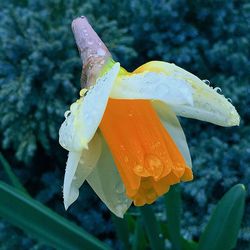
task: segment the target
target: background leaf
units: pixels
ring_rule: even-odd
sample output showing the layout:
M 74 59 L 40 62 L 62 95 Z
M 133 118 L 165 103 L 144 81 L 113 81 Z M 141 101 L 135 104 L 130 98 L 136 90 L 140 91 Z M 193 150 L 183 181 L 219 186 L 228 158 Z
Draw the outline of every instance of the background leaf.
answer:
M 246 193 L 245 188 L 242 184 L 238 184 L 230 189 L 223 197 L 219 202 L 206 228 L 199 241 L 198 250 L 205 250 L 209 249 L 218 250 L 228 250 L 233 249 L 236 245 L 237 237 L 242 219 L 244 209 L 245 199 Z
M 145 205 L 140 208 L 140 209 L 144 226 L 146 230 L 150 245 L 151 249 L 154 250 L 163 250 L 165 249 L 164 245 L 164 241 L 162 237 L 162 234 L 160 230 L 160 225 L 157 221 L 154 213 L 152 209 L 149 205 Z
M 5 173 L 9 179 L 12 185 L 19 190 L 28 195 L 27 191 L 23 186 L 22 184 L 16 176 L 11 167 L 7 161 L 2 154 L 1 152 L 0 154 L 0 162 L 3 168 Z
M 145 235 L 143 228 L 143 224 L 141 218 L 137 218 L 136 222 L 135 229 L 132 242 L 132 250 L 142 250 L 146 249 L 147 243 Z
M 181 211 L 181 192 L 180 187 L 179 185 L 175 185 L 171 187 L 169 191 L 165 196 L 166 209 L 167 219 L 167 225 L 168 233 L 170 240 L 172 243 L 172 248 L 175 250 L 180 250 L 181 248 L 181 238 L 180 231 Z
M 108 250 L 109 248 L 91 235 L 52 211 L 38 202 L 28 197 L 16 189 L 0 181 L 0 195 L 1 199 L 0 208 L 0 216 L 8 220 L 15 225 L 26 231 L 28 233 L 39 239 L 45 243 L 58 249 L 66 250 L 71 249 L 102 250 Z
M 126 214 L 123 219 L 116 217 L 118 216 L 112 215 L 112 220 L 115 226 L 116 231 L 117 235 L 121 242 L 122 246 L 124 250 L 132 248 L 130 246 L 129 240 L 129 236 L 130 232 L 129 233 L 129 228 L 126 216 Z

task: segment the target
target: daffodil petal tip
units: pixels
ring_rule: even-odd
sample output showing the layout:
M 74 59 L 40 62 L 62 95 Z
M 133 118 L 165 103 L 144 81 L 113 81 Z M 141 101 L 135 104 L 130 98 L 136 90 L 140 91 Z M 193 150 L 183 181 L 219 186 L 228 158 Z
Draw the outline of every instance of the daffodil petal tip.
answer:
M 159 61 L 152 61 L 145 64 L 138 68 L 135 72 L 137 73 L 149 71 L 159 73 L 163 73 L 165 76 L 172 77 L 175 79 L 184 81 L 192 90 L 193 105 L 188 104 L 174 105 L 172 103 L 168 103 L 172 109 L 177 115 L 200 120 L 213 123 L 217 125 L 224 126 L 226 127 L 239 125 L 239 116 L 233 105 L 222 95 L 218 92 L 219 88 L 213 88 L 208 85 L 203 81 L 193 74 L 179 67 L 172 63 L 163 62 Z M 177 91 L 181 91 L 178 88 Z

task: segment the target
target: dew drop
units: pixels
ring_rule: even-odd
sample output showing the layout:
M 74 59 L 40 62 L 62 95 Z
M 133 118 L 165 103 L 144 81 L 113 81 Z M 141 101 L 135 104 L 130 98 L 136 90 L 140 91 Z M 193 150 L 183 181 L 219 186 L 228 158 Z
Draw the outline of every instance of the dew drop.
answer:
M 139 165 L 136 165 L 133 169 L 135 173 L 140 175 L 143 171 L 143 166 L 138 164 Z
M 100 48 L 98 49 L 97 50 L 97 55 L 102 56 L 103 56 L 107 53 L 101 48 Z
M 208 85 L 210 86 L 210 81 L 206 79 L 204 79 L 203 82 Z
M 82 97 L 86 95 L 88 91 L 86 88 L 85 88 L 81 89 L 81 90 L 79 94 L 81 97 Z
M 67 110 L 64 114 L 65 119 L 70 115 L 71 111 L 69 110 Z
M 123 183 L 122 182 L 118 183 L 115 187 L 115 189 L 116 193 L 120 194 L 125 192 L 125 187 Z
M 93 45 L 93 41 L 89 41 L 88 44 L 89 45 Z
M 172 172 L 173 170 L 173 172 L 177 177 L 182 178 L 180 177 L 184 174 L 186 166 L 184 164 L 180 163 L 176 163 L 173 167 Z
M 232 103 L 232 99 L 231 98 L 227 98 L 227 100 L 231 103 Z
M 222 92 L 221 88 L 217 87 L 214 88 L 214 89 L 217 93 L 221 93 Z
M 86 17 L 84 16 L 79 17 L 82 19 L 83 19 Z
M 149 154 L 147 156 L 146 154 L 145 160 L 146 164 L 146 168 L 150 175 L 154 177 L 154 178 L 158 178 L 161 174 L 163 170 L 164 166 L 164 165 L 160 159 L 157 156 Z

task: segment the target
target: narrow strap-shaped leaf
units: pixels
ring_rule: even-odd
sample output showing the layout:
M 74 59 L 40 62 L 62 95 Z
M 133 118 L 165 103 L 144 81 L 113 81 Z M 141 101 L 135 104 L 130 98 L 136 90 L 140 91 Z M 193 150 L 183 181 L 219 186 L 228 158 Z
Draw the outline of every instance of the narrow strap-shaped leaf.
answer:
M 50 246 L 63 250 L 70 249 L 75 250 L 79 249 L 92 250 L 108 250 L 108 247 L 97 239 L 80 228 L 62 217 L 40 203 L 31 198 L 28 197 L 16 189 L 0 181 L 0 216 L 8 220 L 15 225 Z
M 160 226 L 156 219 L 155 215 L 150 206 L 144 205 L 146 206 L 141 207 L 140 209 L 144 225 L 146 229 L 147 234 L 149 239 L 150 245 L 152 250 L 161 250 L 165 249 L 164 246 L 164 242 L 162 237 L 161 236 Z
M 136 221 L 135 230 L 133 237 L 132 244 L 132 250 L 142 250 L 146 249 L 146 244 L 145 234 L 143 229 L 142 222 L 140 218 L 139 217 Z
M 231 188 L 223 197 L 219 202 L 215 209 L 205 230 L 200 239 L 198 250 L 205 250 L 209 249 L 218 250 L 227 250 L 234 249 L 236 245 L 238 232 L 239 230 L 243 214 L 246 194 L 245 188 L 242 184 L 238 184 Z
M 123 219 L 116 217 L 118 216 L 112 215 L 112 220 L 114 224 L 118 238 L 119 238 L 123 246 L 123 249 L 125 250 L 130 249 L 129 236 L 129 232 L 128 223 L 125 216 Z
M 181 193 L 179 184 L 171 187 L 169 192 L 166 194 L 165 199 L 166 203 L 167 223 L 168 232 L 170 240 L 172 244 L 172 248 L 175 250 L 180 250 L 181 248 L 181 242 L 180 227 L 181 207 Z
M 0 162 L 4 170 L 12 185 L 19 190 L 27 194 L 28 194 L 26 190 L 23 186 L 19 180 L 16 176 L 7 160 L 5 158 L 2 154 L 1 152 L 0 155 Z

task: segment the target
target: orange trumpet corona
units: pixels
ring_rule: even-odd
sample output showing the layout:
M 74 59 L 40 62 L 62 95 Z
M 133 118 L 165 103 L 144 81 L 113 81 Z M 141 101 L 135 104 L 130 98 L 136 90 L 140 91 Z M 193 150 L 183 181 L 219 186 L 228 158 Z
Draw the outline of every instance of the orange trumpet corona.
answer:
M 187 166 L 183 157 L 173 140 L 162 124 L 157 114 L 153 108 L 150 101 L 146 100 L 127 100 L 109 99 L 103 118 L 99 127 L 111 151 L 114 160 L 126 189 L 126 194 L 133 201 L 136 206 L 141 206 L 145 204 L 150 204 L 169 190 L 170 186 L 181 181 L 188 181 L 193 179 L 192 170 Z

